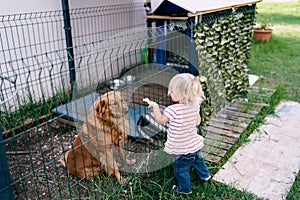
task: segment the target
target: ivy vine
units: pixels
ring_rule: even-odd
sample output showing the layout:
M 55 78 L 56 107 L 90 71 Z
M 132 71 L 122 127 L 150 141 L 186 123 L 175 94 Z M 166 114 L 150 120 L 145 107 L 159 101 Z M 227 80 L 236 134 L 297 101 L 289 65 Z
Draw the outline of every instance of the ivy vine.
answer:
M 199 63 L 200 81 L 203 87 L 204 92 L 207 98 L 202 105 L 202 117 L 204 123 L 215 113 L 219 111 L 229 102 L 236 98 L 245 97 L 249 86 L 248 75 L 248 64 L 250 56 L 253 26 L 254 20 L 254 12 L 236 12 L 229 16 L 221 18 L 209 23 L 201 23 L 194 27 L 194 34 Z

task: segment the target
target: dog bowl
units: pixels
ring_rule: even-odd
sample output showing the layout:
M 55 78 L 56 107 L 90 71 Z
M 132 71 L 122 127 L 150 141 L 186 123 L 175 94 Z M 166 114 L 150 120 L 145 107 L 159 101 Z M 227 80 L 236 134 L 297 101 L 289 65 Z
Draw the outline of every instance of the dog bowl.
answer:
M 136 77 L 132 75 L 125 75 L 127 76 L 123 77 L 123 80 L 128 84 L 129 84 L 135 81 L 136 79 Z
M 120 87 L 125 85 L 125 81 L 118 79 L 114 79 L 116 80 L 112 80 L 109 84 L 110 89 L 115 90 L 119 89 Z

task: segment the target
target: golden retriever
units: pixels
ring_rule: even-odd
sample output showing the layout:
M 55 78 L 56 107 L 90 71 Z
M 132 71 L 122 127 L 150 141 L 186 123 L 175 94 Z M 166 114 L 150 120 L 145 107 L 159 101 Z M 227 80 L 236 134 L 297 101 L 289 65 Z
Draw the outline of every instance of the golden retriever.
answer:
M 122 178 L 119 171 L 119 167 L 114 157 L 114 150 L 119 150 L 120 156 L 127 164 L 134 164 L 135 160 L 126 158 L 125 153 L 123 148 L 128 137 L 129 128 L 129 124 L 126 118 L 128 110 L 127 104 L 123 100 L 120 92 L 111 91 L 100 96 L 94 103 L 87 117 L 87 121 L 83 123 L 79 134 L 76 138 L 73 145 L 73 149 L 67 152 L 60 160 L 70 173 L 71 174 L 79 178 L 84 178 L 91 179 L 97 177 L 101 172 L 105 172 L 110 175 L 114 175 L 121 184 L 126 183 L 126 178 Z

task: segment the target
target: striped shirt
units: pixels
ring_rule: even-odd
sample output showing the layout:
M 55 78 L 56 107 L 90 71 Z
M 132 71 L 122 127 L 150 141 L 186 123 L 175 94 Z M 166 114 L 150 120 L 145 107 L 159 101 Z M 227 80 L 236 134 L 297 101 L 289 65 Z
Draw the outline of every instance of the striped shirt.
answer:
M 166 140 L 164 151 L 169 154 L 173 154 L 180 155 L 184 154 L 193 153 L 197 151 L 203 147 L 204 143 L 204 139 L 201 135 L 197 134 L 197 122 L 199 111 L 200 106 L 191 106 L 183 104 L 175 104 L 167 107 L 164 111 L 164 115 L 169 118 L 167 134 L 167 142 Z

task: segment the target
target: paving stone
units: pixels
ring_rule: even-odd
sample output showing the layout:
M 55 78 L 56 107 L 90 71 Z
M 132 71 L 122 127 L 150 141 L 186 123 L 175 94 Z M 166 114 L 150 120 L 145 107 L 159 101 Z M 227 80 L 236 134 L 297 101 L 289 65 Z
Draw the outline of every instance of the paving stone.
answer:
M 266 123 L 249 136 L 249 142 L 241 146 L 215 175 L 213 179 L 233 186 L 240 190 L 244 189 L 255 194 L 259 197 L 266 198 L 273 200 L 285 199 L 286 196 L 295 179 L 300 167 L 300 104 L 296 102 L 281 102 L 276 109 L 277 116 L 268 116 L 266 119 Z

